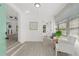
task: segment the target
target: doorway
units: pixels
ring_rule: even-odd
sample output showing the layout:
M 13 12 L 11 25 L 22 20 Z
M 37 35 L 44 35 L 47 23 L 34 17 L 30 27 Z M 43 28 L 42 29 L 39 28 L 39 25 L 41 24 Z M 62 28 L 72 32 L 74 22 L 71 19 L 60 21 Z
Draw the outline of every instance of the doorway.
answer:
M 17 42 L 18 44 L 18 17 L 14 15 L 8 15 L 6 23 L 6 31 L 7 39 L 6 37 L 7 43 L 7 48 L 8 50 L 13 47 L 14 47 Z

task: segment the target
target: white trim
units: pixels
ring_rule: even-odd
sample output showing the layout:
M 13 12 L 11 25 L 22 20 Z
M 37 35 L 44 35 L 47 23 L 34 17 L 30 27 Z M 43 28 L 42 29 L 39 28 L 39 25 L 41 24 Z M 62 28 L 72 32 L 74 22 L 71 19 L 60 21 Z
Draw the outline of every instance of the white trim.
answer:
M 17 44 L 17 45 L 8 50 L 7 53 L 8 53 L 14 49 L 21 44 Z
M 24 46 L 24 44 L 16 50 L 13 54 L 10 55 L 13 56 L 21 50 Z

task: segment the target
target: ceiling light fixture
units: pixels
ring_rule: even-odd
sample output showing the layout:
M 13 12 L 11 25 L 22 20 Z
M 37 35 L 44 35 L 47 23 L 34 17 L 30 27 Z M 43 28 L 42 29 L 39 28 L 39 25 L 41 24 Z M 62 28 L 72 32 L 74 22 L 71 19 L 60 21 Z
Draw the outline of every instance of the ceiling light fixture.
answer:
M 37 8 L 40 7 L 40 3 L 35 3 L 34 6 L 35 7 Z

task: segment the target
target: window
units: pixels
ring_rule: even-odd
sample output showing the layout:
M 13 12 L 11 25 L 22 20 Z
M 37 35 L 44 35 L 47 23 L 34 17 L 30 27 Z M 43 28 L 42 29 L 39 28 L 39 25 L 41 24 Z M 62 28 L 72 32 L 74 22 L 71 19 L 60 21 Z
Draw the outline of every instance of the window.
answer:
M 71 30 L 70 31 L 70 36 L 72 36 L 78 38 L 78 35 L 79 29 L 73 29 Z
M 62 34 L 65 35 L 66 35 L 66 23 L 61 23 L 63 24 L 59 24 L 59 29 L 63 30 L 62 31 Z
M 32 30 L 38 30 L 38 22 L 30 22 L 29 25 L 29 29 Z
M 75 28 L 79 27 L 79 19 L 77 18 L 75 19 L 70 21 L 70 28 Z
M 73 19 L 67 22 L 62 22 L 64 23 L 59 24 L 59 29 L 63 29 L 62 34 L 65 35 L 77 38 L 78 40 L 79 38 L 79 18 L 74 18 L 76 19 Z
M 70 34 L 68 35 L 75 37 L 75 38 L 79 38 L 79 18 L 77 18 L 70 21 Z

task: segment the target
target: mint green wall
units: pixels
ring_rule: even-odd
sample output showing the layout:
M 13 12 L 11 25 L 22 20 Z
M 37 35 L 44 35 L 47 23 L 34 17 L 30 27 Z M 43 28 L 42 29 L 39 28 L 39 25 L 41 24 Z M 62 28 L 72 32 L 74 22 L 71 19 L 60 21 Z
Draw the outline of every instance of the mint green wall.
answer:
M 5 4 L 0 4 L 0 56 L 2 56 L 6 55 L 6 38 L 5 40 L 6 34 L 5 36 L 6 28 L 6 8 Z

